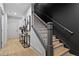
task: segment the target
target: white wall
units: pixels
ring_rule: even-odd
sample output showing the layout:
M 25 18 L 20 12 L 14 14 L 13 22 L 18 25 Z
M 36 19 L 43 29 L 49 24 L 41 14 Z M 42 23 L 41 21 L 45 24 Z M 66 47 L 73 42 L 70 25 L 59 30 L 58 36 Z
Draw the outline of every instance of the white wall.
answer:
M 22 20 L 22 18 L 16 17 L 8 16 L 8 39 L 14 38 L 18 38 L 19 34 L 18 33 L 19 25 L 20 23 L 18 22 Z
M 6 13 L 3 17 L 2 15 L 3 20 L 2 18 L 2 47 L 4 47 L 5 43 L 6 45 L 7 37 L 7 15 Z
M 1 38 L 2 44 L 2 48 L 4 46 L 7 40 L 7 15 L 4 10 L 4 7 L 2 3 L 0 3 L 0 7 L 1 7 L 4 14 L 5 15 L 1 15 L 2 19 L 0 19 L 1 20 L 3 21 L 1 22 L 2 24 L 1 23 L 2 27 L 2 40 Z
M 24 16 L 22 19 L 22 20 L 19 21 L 19 27 L 23 27 L 21 26 L 25 25 L 25 23 L 24 19 L 26 18 L 26 22 L 27 24 L 27 19 L 30 18 L 28 17 L 32 15 L 31 10 L 32 12 L 31 8 L 31 4 L 29 4 L 29 6 L 27 10 L 25 11 Z M 29 24 L 28 26 L 28 31 L 29 29 Z M 20 31 L 19 29 L 19 33 L 20 35 Z M 28 19 L 28 21 L 29 21 L 29 20 Z M 32 21 L 32 20 L 31 19 L 31 21 Z
M 35 33 L 32 27 L 31 32 L 31 36 L 30 43 L 33 48 L 38 52 L 39 52 L 41 56 L 45 56 L 45 50 L 41 43 L 39 39 Z
M 32 11 L 31 7 L 32 8 L 30 3 L 29 7 L 26 12 L 25 15 L 26 20 L 27 20 L 30 21 L 29 18 L 29 16 L 32 17 Z M 28 26 L 28 31 L 29 29 L 29 24 Z M 31 22 L 32 22 L 32 18 L 31 18 Z M 28 21 L 26 21 L 26 22 L 27 22 Z
M 0 15 L 0 49 L 2 46 L 2 17 Z

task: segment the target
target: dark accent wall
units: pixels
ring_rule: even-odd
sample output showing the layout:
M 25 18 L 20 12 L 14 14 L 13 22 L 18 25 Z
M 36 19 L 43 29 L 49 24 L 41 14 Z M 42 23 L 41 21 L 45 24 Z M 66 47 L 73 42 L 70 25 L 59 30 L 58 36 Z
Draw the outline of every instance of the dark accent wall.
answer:
M 66 31 L 56 24 L 55 25 L 56 30 L 57 30 L 61 37 L 62 35 L 65 39 L 62 40 L 72 49 L 78 52 L 79 52 L 79 3 L 52 3 L 50 4 L 46 3 L 44 4 L 35 4 L 35 13 L 36 13 L 46 22 L 50 21 L 52 20 L 48 19 L 49 18 L 44 15 L 48 15 L 49 16 L 54 19 L 51 19 L 56 21 L 65 27 L 75 33 L 73 34 L 75 35 L 71 35 L 70 38 Z

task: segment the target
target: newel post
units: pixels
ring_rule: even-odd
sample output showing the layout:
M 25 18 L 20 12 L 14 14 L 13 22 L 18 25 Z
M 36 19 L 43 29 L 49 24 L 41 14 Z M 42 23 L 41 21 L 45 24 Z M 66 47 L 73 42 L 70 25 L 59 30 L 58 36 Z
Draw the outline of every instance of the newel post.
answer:
M 48 33 L 47 46 L 47 54 L 46 52 L 47 56 L 53 56 L 53 49 L 52 42 L 53 30 L 53 23 L 52 22 L 48 22 L 47 25 Z

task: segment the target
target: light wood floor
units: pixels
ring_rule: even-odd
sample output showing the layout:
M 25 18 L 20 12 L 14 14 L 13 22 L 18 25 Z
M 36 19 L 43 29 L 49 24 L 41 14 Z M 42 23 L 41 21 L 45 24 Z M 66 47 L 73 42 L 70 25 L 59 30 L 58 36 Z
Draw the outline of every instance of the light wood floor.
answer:
M 31 48 L 23 48 L 18 39 L 8 39 L 8 40 L 5 46 L 3 47 L 5 48 L 0 49 L 0 55 L 3 56 L 38 56 L 39 54 L 34 50 L 30 47 Z

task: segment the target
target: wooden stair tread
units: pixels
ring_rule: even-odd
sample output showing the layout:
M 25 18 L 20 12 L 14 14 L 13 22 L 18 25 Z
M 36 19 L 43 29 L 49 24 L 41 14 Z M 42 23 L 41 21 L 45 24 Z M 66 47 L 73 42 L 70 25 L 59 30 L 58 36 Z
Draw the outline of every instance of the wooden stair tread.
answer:
M 75 55 L 68 52 L 68 53 L 65 54 L 65 56 L 75 56 Z
M 62 47 L 61 48 L 55 51 L 54 52 L 54 56 L 60 56 L 64 54 L 69 51 L 69 49 Z
M 53 42 L 53 46 L 61 43 L 58 41 L 60 40 L 56 41 Z
M 60 43 L 58 44 L 53 46 L 53 48 L 56 48 L 63 45 L 64 44 Z
M 53 42 L 60 40 L 58 39 L 53 39 Z
M 52 39 L 56 39 L 56 35 L 52 35 Z

